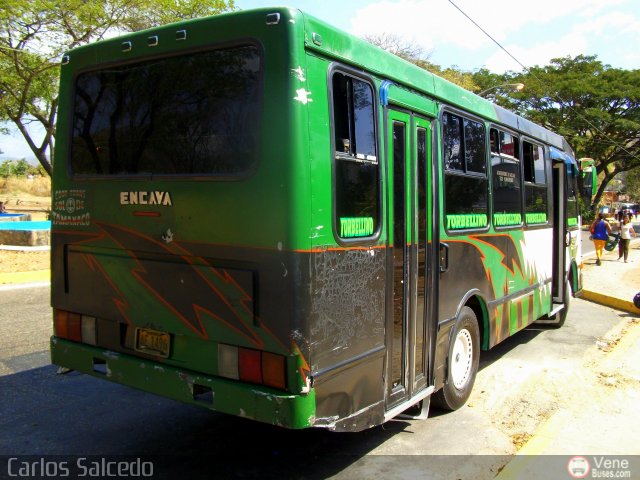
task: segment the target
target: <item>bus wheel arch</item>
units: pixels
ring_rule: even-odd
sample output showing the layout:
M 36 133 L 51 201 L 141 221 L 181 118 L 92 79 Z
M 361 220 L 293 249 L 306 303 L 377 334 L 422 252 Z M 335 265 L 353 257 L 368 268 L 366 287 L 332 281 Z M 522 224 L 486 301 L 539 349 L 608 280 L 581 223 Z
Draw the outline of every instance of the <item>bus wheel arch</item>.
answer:
M 441 389 L 434 393 L 432 398 L 434 405 L 445 410 L 456 410 L 465 404 L 471 394 L 479 364 L 479 353 L 481 344 L 480 327 L 476 313 L 468 303 L 458 311 L 449 339 L 448 352 L 446 359 L 446 367 L 445 380 Z
M 487 304 L 482 297 L 476 294 L 468 297 L 464 305 L 472 309 L 476 316 L 478 323 L 480 338 L 480 348 L 488 351 L 489 339 L 487 334 L 490 330 L 489 325 L 489 316 Z

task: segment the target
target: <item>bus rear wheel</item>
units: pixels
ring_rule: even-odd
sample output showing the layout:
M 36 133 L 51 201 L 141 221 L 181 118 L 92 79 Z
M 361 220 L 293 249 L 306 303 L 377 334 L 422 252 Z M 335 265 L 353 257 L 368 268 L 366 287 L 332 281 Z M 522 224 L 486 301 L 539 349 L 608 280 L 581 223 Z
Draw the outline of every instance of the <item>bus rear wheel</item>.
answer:
M 480 338 L 477 317 L 472 309 L 466 306 L 461 309 L 453 327 L 447 360 L 447 376 L 443 387 L 432 396 L 434 405 L 445 410 L 456 410 L 465 404 L 471 393 L 474 384 L 479 362 Z

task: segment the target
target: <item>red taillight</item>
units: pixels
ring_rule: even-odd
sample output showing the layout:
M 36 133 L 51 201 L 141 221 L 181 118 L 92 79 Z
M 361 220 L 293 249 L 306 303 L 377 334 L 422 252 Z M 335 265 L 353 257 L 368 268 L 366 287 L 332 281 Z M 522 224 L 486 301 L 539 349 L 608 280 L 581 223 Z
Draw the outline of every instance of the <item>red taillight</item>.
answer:
M 286 389 L 286 357 L 278 354 L 228 345 L 220 344 L 218 347 L 218 374 L 226 378 L 259 384 L 279 389 Z
M 240 380 L 253 383 L 262 383 L 261 352 L 256 350 L 252 350 L 241 348 L 238 349 L 239 359 L 238 357 L 239 365 L 239 374 Z
M 54 310 L 54 332 L 56 336 L 70 340 L 80 342 L 82 341 L 82 328 L 81 315 L 75 313 L 59 310 Z

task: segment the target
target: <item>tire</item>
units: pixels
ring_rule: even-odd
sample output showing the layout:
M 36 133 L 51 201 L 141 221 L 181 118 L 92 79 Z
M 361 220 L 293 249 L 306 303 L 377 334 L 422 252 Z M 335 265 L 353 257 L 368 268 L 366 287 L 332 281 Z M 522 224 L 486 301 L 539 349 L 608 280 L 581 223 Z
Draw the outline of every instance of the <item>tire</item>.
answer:
M 443 387 L 432 396 L 433 404 L 445 410 L 453 411 L 464 405 L 470 396 L 474 384 L 479 362 L 480 344 L 480 337 L 477 317 L 472 309 L 465 306 L 461 310 L 453 326 L 447 359 L 447 375 Z

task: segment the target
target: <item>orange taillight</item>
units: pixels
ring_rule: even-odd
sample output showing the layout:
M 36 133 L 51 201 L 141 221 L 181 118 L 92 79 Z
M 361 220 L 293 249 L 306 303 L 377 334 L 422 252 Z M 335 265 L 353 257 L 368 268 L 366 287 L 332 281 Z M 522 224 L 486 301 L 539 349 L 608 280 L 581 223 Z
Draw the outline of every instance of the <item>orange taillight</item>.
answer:
M 59 337 L 74 341 L 81 342 L 82 340 L 82 328 L 81 315 L 74 313 L 61 310 L 54 310 L 54 334 Z
M 262 352 L 262 371 L 263 383 L 268 386 L 281 389 L 286 389 L 285 368 L 285 357 L 267 352 Z

